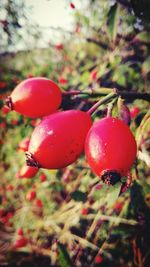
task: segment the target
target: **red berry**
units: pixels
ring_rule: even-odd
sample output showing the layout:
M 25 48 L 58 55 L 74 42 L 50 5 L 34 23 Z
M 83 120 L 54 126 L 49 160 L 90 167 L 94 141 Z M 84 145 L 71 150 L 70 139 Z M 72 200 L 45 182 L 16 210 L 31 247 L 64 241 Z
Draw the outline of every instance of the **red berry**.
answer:
M 68 80 L 62 77 L 59 78 L 59 83 L 63 85 L 66 85 L 68 82 Z
M 40 176 L 40 178 L 41 182 L 47 181 L 46 180 L 47 178 L 45 174 L 43 172 Z
M 64 47 L 63 44 L 58 44 L 56 45 L 55 46 L 55 47 L 58 51 L 63 50 Z
M 5 128 L 7 127 L 6 122 L 1 122 L 0 124 L 0 128 L 6 129 Z
M 29 148 L 29 152 L 26 152 L 27 158 L 28 158 L 27 163 L 32 165 L 32 161 L 30 161 L 31 156 L 40 167 L 50 169 L 58 169 L 63 168 L 67 166 L 76 161 L 83 151 L 84 147 L 84 144 L 87 133 L 91 126 L 92 122 L 89 114 L 85 112 L 77 110 L 70 110 L 66 111 L 58 112 L 47 117 L 43 119 L 39 125 L 34 130 L 30 141 Z
M 19 228 L 17 231 L 17 234 L 21 236 L 25 235 L 24 234 L 23 230 L 21 229 L 23 228 Z
M 72 3 L 70 3 L 70 6 L 73 10 L 75 7 L 76 6 Z
M 1 109 L 2 113 L 5 114 L 9 113 L 10 111 L 10 110 L 5 104 Z
M 19 149 L 25 151 L 29 150 L 28 149 L 29 144 L 30 140 L 28 137 L 24 139 L 19 143 Z
M 13 91 L 11 95 L 6 101 L 8 106 L 12 109 L 18 112 L 23 115 L 33 118 L 41 117 L 52 113 L 56 111 L 60 105 L 62 97 L 60 88 L 52 81 L 48 79 L 40 77 L 36 77 L 38 78 L 33 78 L 27 79 L 20 83 Z
M 17 175 L 19 179 L 20 178 L 29 178 L 33 177 L 37 174 L 38 170 L 38 168 L 37 167 L 33 167 L 25 165 L 24 164 L 20 170 Z
M 103 257 L 101 255 L 97 255 L 95 258 L 95 263 L 98 264 L 102 263 L 103 261 Z
M 134 118 L 139 114 L 140 110 L 136 105 L 135 107 L 134 107 L 130 110 L 130 114 L 131 118 Z
M 12 119 L 11 122 L 12 125 L 16 126 L 18 124 L 18 120 Z
M 89 131 L 86 140 L 85 145 L 85 149 L 86 157 L 88 162 L 95 174 L 99 176 L 103 176 L 104 179 L 109 178 L 105 175 L 108 171 L 111 177 L 117 173 L 118 175 L 118 180 L 120 179 L 119 176 L 125 176 L 132 166 L 136 157 L 136 153 L 137 149 L 136 142 L 134 137 L 128 126 L 122 121 L 116 118 L 111 117 L 107 117 L 102 119 L 94 124 Z
M 117 212 L 120 212 L 121 211 L 123 207 L 123 203 L 119 201 L 117 201 L 114 206 L 114 210 Z
M 90 75 L 91 80 L 95 81 L 96 79 L 97 81 L 97 71 L 93 70 Z
M 27 200 L 30 201 L 34 200 L 36 197 L 36 192 L 35 191 L 32 191 L 28 192 L 28 193 L 26 197 Z
M 6 190 L 9 191 L 13 191 L 14 187 L 13 185 L 9 184 L 8 186 L 7 184 Z
M 0 89 L 2 89 L 6 88 L 7 84 L 5 81 L 0 81 Z
M 36 199 L 35 201 L 35 205 L 40 208 L 43 208 L 43 204 L 41 200 L 40 199 Z
M 82 216 L 83 215 L 87 215 L 89 213 L 89 209 L 87 208 L 83 208 L 81 211 Z
M 27 245 L 28 241 L 27 238 L 23 237 L 22 237 L 18 239 L 17 239 L 14 244 L 15 248 L 21 248 Z

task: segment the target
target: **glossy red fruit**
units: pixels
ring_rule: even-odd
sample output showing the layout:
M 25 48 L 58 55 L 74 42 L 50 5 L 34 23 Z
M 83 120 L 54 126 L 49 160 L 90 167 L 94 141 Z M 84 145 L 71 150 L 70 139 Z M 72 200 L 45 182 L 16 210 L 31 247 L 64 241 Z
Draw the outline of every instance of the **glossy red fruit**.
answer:
M 25 166 L 24 164 L 20 170 L 17 175 L 19 179 L 20 178 L 30 178 L 34 177 L 37 173 L 38 172 L 38 168 L 36 167 L 27 166 L 26 163 Z
M 102 119 L 94 124 L 89 131 L 86 139 L 85 146 L 85 152 L 87 160 L 91 168 L 96 175 L 102 176 L 102 180 L 108 183 L 114 183 L 121 179 L 119 177 L 126 175 L 132 166 L 135 160 L 137 148 L 135 139 L 132 133 L 127 125 L 122 121 L 116 118 L 112 117 L 107 117 Z
M 21 248 L 27 245 L 28 241 L 27 238 L 23 237 L 21 237 L 15 241 L 14 246 L 16 248 Z
M 85 112 L 77 110 L 71 110 L 67 111 L 58 112 L 47 117 L 43 119 L 39 125 L 34 130 L 30 141 L 29 148 L 29 152 L 26 152 L 27 158 L 27 164 L 34 166 L 37 166 L 48 169 L 58 169 L 63 168 L 67 166 L 76 161 L 83 151 L 84 147 L 84 144 L 87 133 L 91 126 L 92 122 L 89 114 Z
M 41 77 L 37 77 L 35 78 L 30 78 L 25 80 L 18 85 L 7 99 L 6 102 L 10 109 L 15 110 L 15 111 L 20 113 L 21 114 L 29 117 L 34 118 L 45 116 L 50 114 L 54 112 L 59 108 L 62 98 L 61 91 L 59 87 L 53 81 L 46 78 Z
M 24 138 L 19 144 L 19 149 L 23 151 L 27 151 L 28 149 L 29 144 L 30 140 L 28 137 Z
M 36 197 L 36 192 L 35 191 L 32 191 L 28 192 L 28 193 L 26 197 L 27 200 L 30 201 L 34 200 Z

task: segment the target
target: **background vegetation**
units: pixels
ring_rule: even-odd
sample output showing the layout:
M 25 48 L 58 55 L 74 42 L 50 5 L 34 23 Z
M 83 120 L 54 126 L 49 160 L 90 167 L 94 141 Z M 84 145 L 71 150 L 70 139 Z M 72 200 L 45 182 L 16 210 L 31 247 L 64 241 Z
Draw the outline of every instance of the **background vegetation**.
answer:
M 26 8 L 22 1 L 1 1 L 0 6 L 6 13 L 6 20 L 0 20 L 1 49 L 0 62 L 0 146 L 1 150 L 0 163 L 0 237 L 0 265 L 17 266 L 59 266 L 63 267 L 72 266 L 142 267 L 150 265 L 150 211 L 150 114 L 149 110 L 150 88 L 150 5 L 148 0 L 109 1 L 105 0 L 87 0 L 81 9 L 73 8 L 73 15 L 75 19 L 74 32 L 68 32 L 58 29 L 62 35 L 62 42 L 48 44 L 47 48 L 38 48 L 34 45 L 41 36 L 42 30 L 30 25 L 26 13 Z M 136 138 L 138 146 L 137 160 L 131 171 L 133 179 L 132 185 L 126 192 L 119 196 L 118 186 L 104 186 L 92 172 L 85 160 L 84 155 L 76 162 L 68 167 L 59 171 L 40 169 L 35 177 L 30 179 L 18 178 L 17 173 L 25 162 L 24 152 L 19 149 L 20 142 L 26 137 L 30 137 L 33 130 L 38 121 L 26 118 L 14 112 L 8 113 L 3 107 L 5 99 L 19 82 L 29 77 L 43 76 L 51 79 L 58 83 L 64 91 L 81 91 L 81 95 L 65 95 L 60 109 L 77 109 L 86 110 L 108 92 L 103 88 L 117 88 L 131 112 L 131 122 L 130 126 Z M 25 51 L 13 52 L 16 44 L 22 37 L 21 32 L 22 28 L 27 36 L 32 36 L 32 44 Z M 21 227 L 28 241 L 28 245 L 17 250 L 13 247 Z M 41 201 L 41 207 L 34 201 L 27 200 L 27 194 L 34 190 Z M 106 115 L 107 105 L 102 105 L 99 110 L 94 116 L 94 121 Z M 118 116 L 118 107 L 116 103 L 112 111 L 114 116 Z M 24 18 L 24 23 L 20 24 L 20 18 Z M 69 0 L 67 8 L 71 8 Z M 45 175 L 44 179 L 40 178 Z

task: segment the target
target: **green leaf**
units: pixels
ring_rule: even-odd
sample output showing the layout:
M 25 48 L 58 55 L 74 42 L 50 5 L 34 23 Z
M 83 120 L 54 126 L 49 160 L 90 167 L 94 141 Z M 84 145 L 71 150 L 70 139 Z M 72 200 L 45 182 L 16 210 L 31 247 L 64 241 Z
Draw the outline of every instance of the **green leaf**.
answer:
M 76 190 L 78 191 L 73 192 L 71 196 L 73 200 L 74 199 L 76 201 L 80 201 L 85 202 L 87 198 L 86 193 L 80 192 L 82 191 Z
M 109 190 L 108 194 L 106 198 L 107 198 L 107 202 L 108 204 L 110 203 L 112 207 L 118 198 L 120 193 L 120 192 L 122 184 L 123 183 L 119 182 L 114 185 L 112 186 L 109 186 Z
M 142 68 L 142 72 L 145 76 L 146 75 L 150 72 L 150 56 L 143 62 Z
M 107 25 L 108 31 L 108 32 L 110 39 L 114 41 L 116 39 L 117 31 L 117 27 L 119 19 L 119 6 L 117 3 L 112 6 L 111 7 L 108 13 Z
M 63 245 L 59 243 L 58 244 L 58 261 L 60 266 L 63 267 L 73 267 L 73 265 L 71 261 L 68 253 L 64 245 Z
M 138 42 L 136 41 L 148 44 L 150 43 L 150 33 L 146 31 L 145 31 L 138 33 L 135 37 L 133 41 L 134 42 Z

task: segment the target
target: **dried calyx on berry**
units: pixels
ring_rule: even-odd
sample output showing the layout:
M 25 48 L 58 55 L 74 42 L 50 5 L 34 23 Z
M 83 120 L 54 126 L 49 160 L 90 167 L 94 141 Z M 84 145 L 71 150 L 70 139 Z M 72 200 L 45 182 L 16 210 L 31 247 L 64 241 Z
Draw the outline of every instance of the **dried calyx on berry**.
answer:
M 110 185 L 114 185 L 118 182 L 121 181 L 121 176 L 118 172 L 114 170 L 109 170 L 111 171 L 103 171 L 105 172 L 101 175 L 101 179 L 105 184 Z

